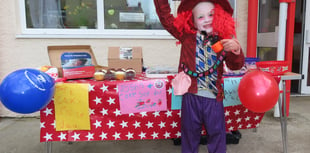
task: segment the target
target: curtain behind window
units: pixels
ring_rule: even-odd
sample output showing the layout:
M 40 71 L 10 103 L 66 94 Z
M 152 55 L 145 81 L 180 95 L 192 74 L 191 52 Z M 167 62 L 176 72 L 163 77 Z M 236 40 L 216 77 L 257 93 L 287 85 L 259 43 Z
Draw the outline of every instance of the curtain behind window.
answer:
M 62 28 L 63 26 L 59 0 L 26 0 L 26 4 L 28 4 L 28 7 L 31 20 L 33 28 Z

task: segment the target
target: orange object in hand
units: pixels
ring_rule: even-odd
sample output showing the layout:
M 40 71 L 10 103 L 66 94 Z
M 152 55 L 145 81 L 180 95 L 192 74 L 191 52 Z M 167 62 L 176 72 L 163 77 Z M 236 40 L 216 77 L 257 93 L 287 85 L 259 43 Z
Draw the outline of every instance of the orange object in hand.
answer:
M 223 50 L 223 46 L 221 42 L 219 41 L 217 42 L 211 46 L 211 47 L 215 53 L 218 53 L 222 51 Z

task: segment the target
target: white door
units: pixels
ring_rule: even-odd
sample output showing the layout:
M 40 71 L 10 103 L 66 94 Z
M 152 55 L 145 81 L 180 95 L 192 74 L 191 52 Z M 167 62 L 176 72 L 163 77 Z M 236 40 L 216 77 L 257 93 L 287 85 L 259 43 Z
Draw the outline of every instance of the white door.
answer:
M 305 12 L 304 33 L 303 45 L 302 58 L 302 74 L 304 75 L 304 79 L 302 79 L 301 84 L 301 93 L 304 94 L 310 94 L 310 77 L 309 62 L 310 42 L 310 1 L 303 1 L 306 3 Z

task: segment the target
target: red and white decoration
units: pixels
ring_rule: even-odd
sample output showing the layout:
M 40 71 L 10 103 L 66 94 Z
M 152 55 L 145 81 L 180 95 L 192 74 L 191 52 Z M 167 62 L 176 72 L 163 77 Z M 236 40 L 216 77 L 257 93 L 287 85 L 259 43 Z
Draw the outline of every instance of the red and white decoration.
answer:
M 79 83 L 89 83 L 89 111 L 91 127 L 91 130 L 58 131 L 56 131 L 54 103 L 53 101 L 45 108 L 40 111 L 41 119 L 40 127 L 41 131 L 40 138 L 40 142 L 53 141 L 91 141 L 114 140 L 155 139 L 168 139 L 181 137 L 180 126 L 181 125 L 180 120 L 181 114 L 180 110 L 171 110 L 171 86 L 168 80 L 166 85 L 167 95 L 168 110 L 155 112 L 146 112 L 127 114 L 121 115 L 117 86 L 121 81 L 97 81 L 89 79 L 91 80 L 79 80 L 69 81 L 71 84 L 72 82 Z M 240 129 L 246 129 L 257 128 L 265 113 L 253 113 L 241 105 L 225 107 L 226 131 L 234 131 Z M 138 78 L 142 80 L 146 78 Z

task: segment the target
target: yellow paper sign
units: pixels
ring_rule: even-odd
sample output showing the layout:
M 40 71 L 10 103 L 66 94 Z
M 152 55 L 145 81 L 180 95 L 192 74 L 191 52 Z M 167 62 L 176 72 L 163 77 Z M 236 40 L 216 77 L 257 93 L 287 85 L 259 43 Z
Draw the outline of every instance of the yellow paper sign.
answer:
M 88 99 L 88 89 L 89 85 L 88 84 L 66 83 L 58 83 L 60 84 L 56 84 L 56 86 L 54 98 L 55 112 L 56 126 L 56 131 L 77 130 L 90 130 L 89 104 Z

